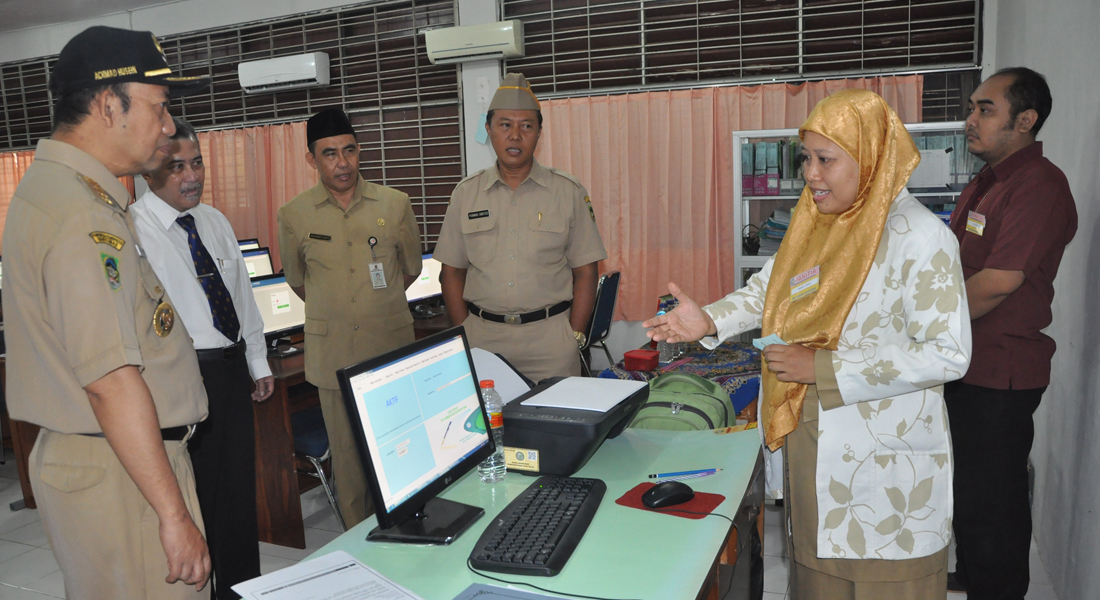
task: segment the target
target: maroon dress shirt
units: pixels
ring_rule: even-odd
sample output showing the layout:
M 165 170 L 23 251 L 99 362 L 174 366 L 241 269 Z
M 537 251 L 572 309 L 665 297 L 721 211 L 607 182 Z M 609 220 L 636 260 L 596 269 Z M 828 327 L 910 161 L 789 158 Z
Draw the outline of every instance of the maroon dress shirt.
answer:
M 962 382 L 995 389 L 1032 389 L 1048 386 L 1055 341 L 1040 331 L 1052 322 L 1053 283 L 1066 245 L 1072 240 L 1077 228 L 1077 214 L 1067 179 L 1061 170 L 1042 155 L 1042 142 L 1036 142 L 1014 153 L 992 168 L 986 166 L 965 188 L 951 217 L 951 228 L 960 242 L 963 271 L 966 279 L 985 268 L 1024 272 L 1025 282 L 988 314 L 972 321 L 973 349 L 970 367 Z M 966 230 L 971 211 L 985 217 L 985 226 L 982 235 Z

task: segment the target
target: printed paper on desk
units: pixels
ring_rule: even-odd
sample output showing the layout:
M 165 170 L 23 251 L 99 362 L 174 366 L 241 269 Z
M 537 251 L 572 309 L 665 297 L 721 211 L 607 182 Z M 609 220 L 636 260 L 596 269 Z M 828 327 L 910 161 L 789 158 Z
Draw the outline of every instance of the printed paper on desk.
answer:
M 337 551 L 330 554 L 311 560 L 232 586 L 234 590 L 246 600 L 424 600 L 363 564 L 344 551 Z
M 471 585 L 452 600 L 555 600 L 559 599 L 566 600 L 561 596 L 554 596 L 522 590 L 511 587 L 506 588 L 494 585 L 476 583 Z
M 536 395 L 523 401 L 524 406 L 533 406 L 587 410 L 602 413 L 606 412 L 640 389 L 646 386 L 646 382 L 580 377 L 568 377 Z

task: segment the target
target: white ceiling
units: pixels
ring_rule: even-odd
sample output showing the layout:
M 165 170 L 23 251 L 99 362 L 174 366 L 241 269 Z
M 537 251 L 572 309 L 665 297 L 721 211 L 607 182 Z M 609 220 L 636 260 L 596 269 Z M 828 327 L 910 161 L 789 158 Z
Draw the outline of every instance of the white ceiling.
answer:
M 152 6 L 169 3 L 177 0 L 0 0 L 0 33 L 50 25 L 80 21 Z

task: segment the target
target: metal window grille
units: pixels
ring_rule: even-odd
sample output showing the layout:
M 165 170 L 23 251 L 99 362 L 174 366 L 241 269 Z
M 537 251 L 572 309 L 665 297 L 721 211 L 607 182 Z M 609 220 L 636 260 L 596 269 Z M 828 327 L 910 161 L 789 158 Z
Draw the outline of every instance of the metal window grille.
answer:
M 506 61 L 507 70 L 523 72 L 539 95 L 564 95 L 587 91 L 658 87 L 696 83 L 742 82 L 776 77 L 809 79 L 839 73 L 867 73 L 978 65 L 979 1 L 975 0 L 502 0 L 505 18 L 525 21 L 525 57 Z
M 455 0 L 387 0 L 160 38 L 160 42 L 173 69 L 185 75 L 211 76 L 213 85 L 203 93 L 173 101 L 173 113 L 185 117 L 200 131 L 303 120 L 324 107 L 339 106 L 347 110 L 359 135 L 361 174 L 370 180 L 409 193 L 422 233 L 422 251 L 433 250 L 451 191 L 463 175 L 462 130 L 458 72 L 456 66 L 434 66 L 427 60 L 422 29 L 455 24 Z M 56 60 L 56 56 L 0 65 L 0 97 L 3 101 L 0 147 L 26 148 L 50 133 L 52 100 L 47 88 L 48 71 Z M 237 66 L 240 62 L 323 50 L 330 55 L 331 82 L 328 87 L 265 94 L 245 95 L 237 80 Z

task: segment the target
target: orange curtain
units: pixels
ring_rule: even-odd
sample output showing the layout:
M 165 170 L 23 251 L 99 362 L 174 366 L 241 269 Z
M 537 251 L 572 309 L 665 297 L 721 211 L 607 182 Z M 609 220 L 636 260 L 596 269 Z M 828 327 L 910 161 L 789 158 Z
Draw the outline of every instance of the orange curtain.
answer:
M 317 182 L 316 172 L 306 163 L 306 123 L 302 121 L 297 123 L 198 133 L 199 140 L 206 168 L 206 183 L 202 201 L 220 210 L 230 222 L 238 239 L 257 238 L 262 246 L 270 247 L 275 272 L 282 268 L 278 250 L 276 217 L 279 208 Z
M 22 177 L 34 158 L 33 150 L 0 153 L 0 243 L 2 243 L 3 227 L 11 200 Z
M 536 154 L 540 163 L 570 172 L 586 185 L 596 212 L 597 223 L 609 255 L 601 269 L 622 271 L 616 319 L 643 320 L 655 314 L 657 297 L 667 293 L 667 282 L 675 281 L 700 304 L 715 301 L 734 289 L 734 248 L 741 240 L 733 225 L 733 164 L 732 131 L 799 127 L 819 100 L 839 89 L 864 88 L 880 93 L 907 123 L 921 121 L 922 76 L 913 76 L 838 80 L 820 82 L 698 89 L 543 101 L 544 128 Z

